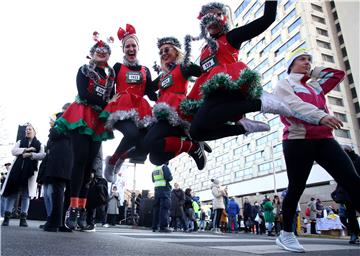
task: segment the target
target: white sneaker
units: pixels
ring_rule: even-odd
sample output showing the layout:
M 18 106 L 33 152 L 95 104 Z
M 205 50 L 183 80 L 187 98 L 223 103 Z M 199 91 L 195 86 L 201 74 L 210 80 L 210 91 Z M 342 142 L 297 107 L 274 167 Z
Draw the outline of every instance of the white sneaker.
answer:
M 305 252 L 305 250 L 302 245 L 300 245 L 298 241 L 293 232 L 287 232 L 282 230 L 280 234 L 281 235 L 277 237 L 276 242 L 277 245 L 285 250 L 295 252 Z
M 292 116 L 292 112 L 288 105 L 277 96 L 273 94 L 263 91 L 261 98 L 260 97 L 261 103 L 261 112 L 264 113 L 268 113 L 277 114 L 289 117 Z
M 111 157 L 112 156 L 107 156 L 105 159 L 105 165 L 104 176 L 107 181 L 113 183 L 115 179 L 114 175 L 115 165 L 111 165 L 109 162 L 109 161 Z
M 102 227 L 107 228 L 109 227 L 109 224 L 105 223 L 107 224 L 103 224 Z
M 251 120 L 246 118 L 247 117 L 244 117 L 237 122 L 237 123 L 243 126 L 246 132 L 245 134 L 246 136 L 251 133 L 256 132 L 270 131 L 270 126 L 266 123 L 258 121 Z

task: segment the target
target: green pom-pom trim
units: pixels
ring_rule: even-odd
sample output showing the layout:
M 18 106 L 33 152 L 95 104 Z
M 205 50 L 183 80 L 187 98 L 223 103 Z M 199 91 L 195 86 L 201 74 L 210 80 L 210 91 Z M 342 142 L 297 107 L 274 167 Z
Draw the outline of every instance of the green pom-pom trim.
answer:
M 219 89 L 222 88 L 229 91 L 239 90 L 242 86 L 246 85 L 249 87 L 247 91 L 247 98 L 254 99 L 259 98 L 262 92 L 261 79 L 260 75 L 255 71 L 247 69 L 242 70 L 238 79 L 233 81 L 231 76 L 225 73 L 220 73 L 215 75 L 209 80 L 205 82 L 201 88 L 202 94 L 206 97 L 213 93 Z
M 167 111 L 158 111 L 154 113 L 154 116 L 157 118 L 155 119 L 162 120 L 167 120 L 169 116 L 169 112 Z
M 203 103 L 203 99 L 198 100 L 188 99 L 184 99 L 180 104 L 180 110 L 186 115 L 195 115 L 197 111 Z

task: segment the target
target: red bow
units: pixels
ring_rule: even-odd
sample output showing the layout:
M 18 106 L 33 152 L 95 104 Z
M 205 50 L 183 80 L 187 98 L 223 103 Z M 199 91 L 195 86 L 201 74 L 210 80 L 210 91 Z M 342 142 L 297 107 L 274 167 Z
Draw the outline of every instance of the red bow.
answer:
M 124 30 L 124 29 L 120 27 L 117 34 L 120 41 L 126 36 L 130 34 L 136 34 L 136 30 L 135 29 L 132 25 L 128 24 L 126 24 L 126 30 Z

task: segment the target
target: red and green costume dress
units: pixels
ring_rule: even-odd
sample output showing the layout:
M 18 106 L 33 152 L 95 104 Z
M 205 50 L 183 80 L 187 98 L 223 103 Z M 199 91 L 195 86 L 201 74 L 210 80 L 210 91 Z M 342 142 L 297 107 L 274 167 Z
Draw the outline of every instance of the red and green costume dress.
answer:
M 191 91 L 185 100 L 182 101 L 181 106 L 181 111 L 191 120 L 193 116 L 202 104 L 204 99 L 210 95 L 215 93 L 218 94 L 224 92 L 233 92 L 234 94 L 238 94 L 242 97 L 252 99 L 261 97 L 262 89 L 260 82 L 260 77 L 257 72 L 251 70 L 242 62 L 238 60 L 239 50 L 230 45 L 226 38 L 226 35 L 222 35 L 216 40 L 218 44 L 218 49 L 215 54 L 211 53 L 210 48 L 206 45 L 202 50 L 200 58 L 200 63 L 203 73 L 200 77 L 198 77 Z
M 182 118 L 182 114 L 180 110 L 180 104 L 186 97 L 188 82 L 187 78 L 183 74 L 181 70 L 181 65 L 177 64 L 169 73 L 163 74 L 156 80 L 159 90 L 159 97 L 156 103 L 153 107 L 153 114 L 156 120 L 167 120 L 171 126 L 181 126 L 185 128 L 189 128 L 190 123 Z
M 101 120 L 106 121 L 106 127 L 109 129 L 113 129 L 116 122 L 118 121 L 131 119 L 135 123 L 138 128 L 147 128 L 153 121 L 152 112 L 152 108 L 144 97 L 146 87 L 148 82 L 147 83 L 146 67 L 142 66 L 139 70 L 134 70 L 122 64 L 116 76 L 116 92 L 119 96 L 117 100 L 109 103 L 108 104 L 100 115 Z
M 106 91 L 106 86 L 113 82 L 114 77 L 108 77 L 103 69 L 97 68 L 91 72 L 89 72 L 89 65 L 84 65 L 79 70 L 77 76 L 77 83 L 78 95 L 73 103 L 68 108 L 59 119 L 56 120 L 55 127 L 60 133 L 67 133 L 70 131 L 76 130 L 81 134 L 85 134 L 91 136 L 93 141 L 103 141 L 114 138 L 113 133 L 105 129 L 104 123 L 99 119 L 99 115 L 103 108 L 106 104 L 106 100 L 104 100 L 104 95 Z M 102 74 L 100 76 L 95 74 Z

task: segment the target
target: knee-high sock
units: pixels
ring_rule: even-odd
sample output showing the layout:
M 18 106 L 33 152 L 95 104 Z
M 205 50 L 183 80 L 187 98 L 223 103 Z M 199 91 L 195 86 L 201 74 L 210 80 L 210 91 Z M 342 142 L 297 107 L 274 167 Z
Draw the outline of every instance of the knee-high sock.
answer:
M 188 152 L 195 149 L 196 147 L 196 145 L 192 142 L 189 140 L 182 140 L 181 138 L 177 137 L 166 137 L 165 140 L 165 144 L 164 151 L 167 152 L 172 152 L 176 154 L 174 155 L 178 155 L 184 152 Z

